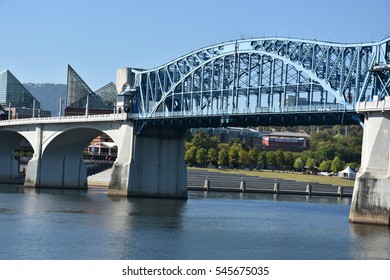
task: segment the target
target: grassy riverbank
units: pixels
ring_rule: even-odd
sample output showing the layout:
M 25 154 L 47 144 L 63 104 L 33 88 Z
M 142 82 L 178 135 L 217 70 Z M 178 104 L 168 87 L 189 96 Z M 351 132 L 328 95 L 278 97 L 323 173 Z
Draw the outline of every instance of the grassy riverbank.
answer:
M 287 180 L 294 180 L 300 182 L 328 184 L 339 186 L 344 186 L 353 187 L 354 183 L 354 180 L 347 180 L 336 176 L 332 177 L 328 176 L 310 175 L 299 173 L 292 173 L 262 170 L 260 171 L 242 170 L 224 169 L 202 168 L 187 167 L 190 169 L 195 169 L 206 170 L 212 172 L 218 172 L 232 174 L 251 176 L 255 176 L 259 177 L 280 179 Z

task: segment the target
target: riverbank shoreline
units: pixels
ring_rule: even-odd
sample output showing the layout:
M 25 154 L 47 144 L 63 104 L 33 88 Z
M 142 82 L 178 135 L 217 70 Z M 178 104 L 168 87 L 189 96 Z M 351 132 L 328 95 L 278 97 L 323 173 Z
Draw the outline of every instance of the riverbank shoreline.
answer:
M 203 191 L 232 192 L 255 193 L 280 194 L 297 195 L 322 196 L 352 197 L 353 187 L 345 186 L 340 186 L 328 184 L 321 184 L 314 181 L 304 181 L 287 180 L 279 178 L 272 178 L 260 176 L 253 176 L 241 173 L 233 172 L 220 172 L 216 170 L 195 169 L 191 168 L 187 170 L 187 176 L 188 190 L 197 191 Z M 312 175 L 308 175 L 307 179 L 310 179 Z M 258 172 L 253 174 L 259 174 Z
M 310 179 L 317 179 L 315 175 L 306 175 L 307 181 L 300 181 L 283 179 L 279 176 L 274 178 L 270 177 L 266 172 L 259 171 L 255 171 L 227 170 L 216 169 L 214 170 L 198 168 L 187 168 L 187 182 L 188 190 L 193 191 L 226 192 L 266 193 L 271 194 L 305 195 L 322 196 L 352 197 L 353 187 L 344 185 L 322 184 Z M 108 187 L 109 178 L 111 174 L 111 170 L 107 170 L 88 178 L 88 185 L 96 187 Z M 278 174 L 276 171 L 274 174 Z

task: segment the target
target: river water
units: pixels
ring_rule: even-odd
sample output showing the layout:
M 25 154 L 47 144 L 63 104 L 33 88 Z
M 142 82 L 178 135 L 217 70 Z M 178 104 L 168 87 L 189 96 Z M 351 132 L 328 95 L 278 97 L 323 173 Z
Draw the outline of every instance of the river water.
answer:
M 386 227 L 350 224 L 348 220 L 350 202 L 349 198 L 315 197 L 255 194 L 190 192 L 188 201 L 160 199 L 141 199 L 107 196 L 104 188 L 90 188 L 88 192 L 56 191 L 25 189 L 15 193 L 13 188 L 3 187 L 0 191 L 0 259 L 77 259 L 112 259 L 116 260 L 131 259 L 216 259 L 277 259 L 281 260 L 300 259 L 390 259 L 390 229 Z

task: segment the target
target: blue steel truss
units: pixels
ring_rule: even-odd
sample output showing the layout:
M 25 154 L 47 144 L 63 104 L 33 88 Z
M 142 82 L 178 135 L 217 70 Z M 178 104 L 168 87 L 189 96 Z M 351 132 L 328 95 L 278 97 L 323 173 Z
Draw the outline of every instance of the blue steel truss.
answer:
M 190 53 L 157 68 L 138 72 L 135 79 L 136 99 L 135 111 L 138 118 L 143 119 L 182 117 L 232 116 L 237 114 L 258 115 L 269 113 L 320 112 L 334 111 L 353 112 L 356 102 L 377 98 L 382 99 L 390 95 L 390 37 L 374 43 L 346 44 L 283 38 L 266 38 L 237 40 L 206 47 Z

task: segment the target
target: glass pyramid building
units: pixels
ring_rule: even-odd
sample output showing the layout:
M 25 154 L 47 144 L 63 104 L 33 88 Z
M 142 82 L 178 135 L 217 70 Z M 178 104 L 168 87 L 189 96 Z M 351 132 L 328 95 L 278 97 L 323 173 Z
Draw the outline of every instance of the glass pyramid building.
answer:
M 40 108 L 40 104 L 38 101 L 24 86 L 9 70 L 5 70 L 0 73 L 0 105 L 3 107 L 9 107 L 9 104 L 11 104 L 11 107 L 20 108 L 33 108 L 33 104 L 35 99 L 35 108 L 38 109 Z
M 116 87 L 114 83 L 110 83 L 97 90 L 94 93 L 90 88 L 81 78 L 72 67 L 68 64 L 67 87 L 67 109 L 85 109 L 88 99 L 88 108 L 98 110 L 113 110 L 116 100 Z

